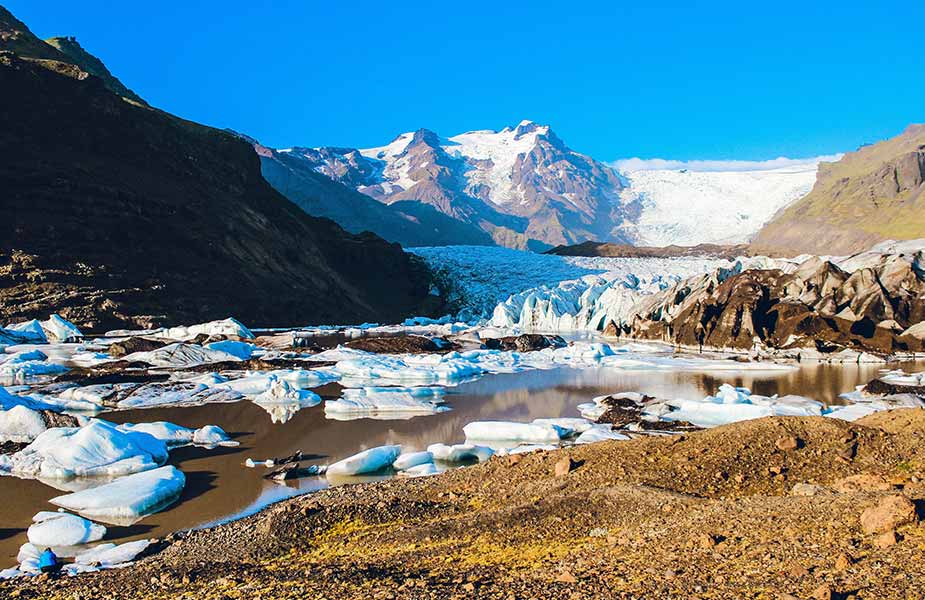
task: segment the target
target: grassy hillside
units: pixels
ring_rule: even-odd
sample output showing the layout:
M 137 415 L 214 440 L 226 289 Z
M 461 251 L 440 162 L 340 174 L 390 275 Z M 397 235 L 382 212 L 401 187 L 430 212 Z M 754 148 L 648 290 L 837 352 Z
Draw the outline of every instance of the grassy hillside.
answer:
M 901 135 L 847 154 L 838 162 L 820 164 L 817 181 L 811 193 L 779 214 L 759 232 L 752 244 L 753 251 L 792 254 L 807 252 L 822 254 L 844 254 L 862 250 L 883 239 L 910 239 L 925 237 L 925 125 L 910 125 Z

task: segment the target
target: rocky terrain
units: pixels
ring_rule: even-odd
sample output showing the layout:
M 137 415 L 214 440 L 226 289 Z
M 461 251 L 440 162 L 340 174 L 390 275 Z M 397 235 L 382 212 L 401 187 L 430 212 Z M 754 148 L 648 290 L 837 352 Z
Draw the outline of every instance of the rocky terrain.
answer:
M 0 584 L 9 597 L 32 598 L 283 598 L 304 596 L 350 598 L 639 598 L 643 597 L 827 599 L 900 599 L 925 595 L 920 549 L 925 531 L 922 524 L 925 411 L 918 408 L 877 413 L 854 423 L 819 417 L 773 417 L 670 437 L 654 436 L 508 457 L 498 456 L 481 465 L 424 478 L 335 488 L 285 502 L 243 521 L 168 538 L 156 547 L 160 551 L 129 568 L 73 578 L 50 579 L 43 576 Z
M 389 320 L 427 310 L 429 276 L 423 264 L 373 234 L 350 235 L 330 220 L 310 217 L 271 188 L 260 174 L 259 161 L 247 143 L 227 133 L 192 123 L 113 94 L 107 84 L 67 56 L 34 36 L 5 10 L 0 17 L 0 142 L 2 194 L 0 228 L 0 319 L 7 323 L 57 312 L 88 330 L 128 325 L 145 327 L 158 323 L 201 321 L 233 314 L 254 324 Z M 61 46 L 75 52 L 75 43 Z
M 736 273 L 722 269 L 707 275 L 690 278 L 647 298 L 633 308 L 634 317 L 626 323 L 610 325 L 610 333 L 645 339 L 655 339 L 689 347 L 750 349 L 758 345 L 780 350 L 814 349 L 823 354 L 833 354 L 843 350 L 876 352 L 882 354 L 923 352 L 925 336 L 921 323 L 925 318 L 925 259 L 921 250 L 912 256 L 897 254 L 884 254 L 874 263 L 850 272 L 824 259 L 812 258 L 791 269 L 750 269 Z
M 681 257 L 701 257 L 706 256 L 731 259 L 747 254 L 748 247 L 744 245 L 699 244 L 692 246 L 684 246 L 672 245 L 660 247 L 640 246 L 588 241 L 583 243 L 567 246 L 558 246 L 545 253 L 563 256 L 592 256 L 622 258 L 658 258 Z
M 799 253 L 830 254 L 846 254 L 862 250 L 877 242 L 888 239 L 901 240 L 921 237 L 925 229 L 925 125 L 913 124 L 897 137 L 862 148 L 846 155 L 838 162 L 820 164 L 816 185 L 809 194 L 785 209 L 761 230 L 752 243 L 753 251 L 764 253 L 773 252 L 791 255 Z

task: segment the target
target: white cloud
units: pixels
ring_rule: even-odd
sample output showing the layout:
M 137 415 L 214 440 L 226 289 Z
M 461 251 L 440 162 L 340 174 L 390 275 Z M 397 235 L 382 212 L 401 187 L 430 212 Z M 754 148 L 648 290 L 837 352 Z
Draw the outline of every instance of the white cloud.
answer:
M 808 158 L 796 159 L 783 157 L 762 161 L 728 160 L 702 160 L 682 161 L 657 158 L 649 159 L 634 158 L 620 159 L 612 162 L 611 166 L 622 172 L 628 172 L 644 170 L 675 170 L 686 169 L 692 171 L 712 172 L 723 171 L 763 171 L 779 169 L 815 167 L 820 162 L 832 162 L 840 159 L 843 154 L 835 154 Z

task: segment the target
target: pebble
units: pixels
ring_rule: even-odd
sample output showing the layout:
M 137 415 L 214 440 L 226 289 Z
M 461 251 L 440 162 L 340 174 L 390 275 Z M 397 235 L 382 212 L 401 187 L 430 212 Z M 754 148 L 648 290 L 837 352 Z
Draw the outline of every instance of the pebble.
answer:
M 554 470 L 554 475 L 557 477 L 565 476 L 576 468 L 578 464 L 569 457 L 564 457 L 555 463 Z
M 891 529 L 875 537 L 873 544 L 880 549 L 885 549 L 898 543 L 898 536 L 894 530 Z
M 800 440 L 793 436 L 786 436 L 779 438 L 776 442 L 776 446 L 779 450 L 784 451 L 790 451 L 797 450 L 800 446 Z
M 899 494 L 884 497 L 876 506 L 868 508 L 861 513 L 860 520 L 863 531 L 868 534 L 881 533 L 894 529 L 899 526 L 914 521 L 916 517 L 915 506 L 906 496 Z

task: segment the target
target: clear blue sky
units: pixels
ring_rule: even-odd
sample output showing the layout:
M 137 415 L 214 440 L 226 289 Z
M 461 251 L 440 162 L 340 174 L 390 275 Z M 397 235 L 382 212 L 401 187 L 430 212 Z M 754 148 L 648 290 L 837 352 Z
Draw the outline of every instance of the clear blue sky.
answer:
M 925 2 L 782 1 L 776 2 L 510 2 L 506 0 L 415 3 L 355 0 L 130 2 L 94 0 L 0 0 L 39 36 L 74 35 L 128 85 L 154 105 L 194 121 L 241 130 L 272 146 L 309 145 L 371 146 L 386 143 L 399 133 L 425 126 L 445 136 L 473 129 L 494 129 L 526 118 L 549 124 L 573 148 L 604 160 L 633 156 L 681 159 L 765 159 L 782 155 L 802 157 L 845 150 L 898 133 L 910 122 L 925 121 L 925 54 L 921 47 Z

